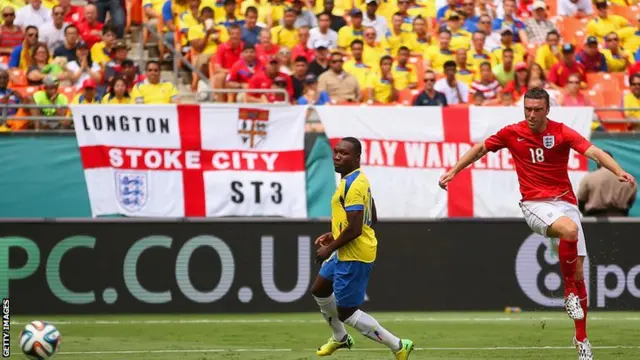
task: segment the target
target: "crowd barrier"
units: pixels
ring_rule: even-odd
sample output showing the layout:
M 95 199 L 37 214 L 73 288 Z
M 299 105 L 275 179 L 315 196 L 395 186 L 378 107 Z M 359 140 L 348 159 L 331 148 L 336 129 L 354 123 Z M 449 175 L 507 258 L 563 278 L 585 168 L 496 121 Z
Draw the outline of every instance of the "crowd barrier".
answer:
M 109 219 L 101 221 L 16 221 L 0 223 L 0 296 L 11 298 L 14 314 L 163 313 L 241 313 L 318 311 L 309 290 L 320 266 L 314 262 L 315 253 L 314 238 L 330 229 L 327 221 L 283 221 L 271 219 L 223 219 L 215 221 L 143 221 Z M 499 220 L 483 221 L 381 222 L 375 226 L 379 243 L 378 257 L 372 271 L 364 308 L 372 311 L 500 310 L 507 306 L 520 306 L 525 312 L 561 308 L 563 295 L 557 258 L 548 240 L 531 233 L 523 220 Z M 599 310 L 640 310 L 640 243 L 636 240 L 640 225 L 635 221 L 598 222 L 585 220 L 584 227 L 590 256 L 585 269 L 591 308 Z

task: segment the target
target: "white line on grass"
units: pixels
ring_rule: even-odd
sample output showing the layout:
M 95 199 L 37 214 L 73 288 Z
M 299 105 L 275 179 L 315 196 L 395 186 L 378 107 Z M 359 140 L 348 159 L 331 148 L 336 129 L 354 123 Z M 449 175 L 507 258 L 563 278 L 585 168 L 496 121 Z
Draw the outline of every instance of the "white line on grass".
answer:
M 316 320 L 306 319 L 195 319 L 177 320 L 168 319 L 164 320 L 113 320 L 51 321 L 57 325 L 125 325 L 134 324 L 143 325 L 166 324 L 233 324 L 288 323 L 326 323 L 321 319 Z M 483 318 L 485 317 L 463 318 L 440 318 L 436 317 L 414 318 L 391 318 L 379 317 L 388 322 L 403 322 L 407 323 L 420 322 L 500 322 L 523 321 L 567 321 L 566 317 L 529 317 L 526 315 L 510 317 Z M 590 316 L 588 321 L 607 321 L 612 322 L 635 321 L 640 321 L 640 317 L 616 317 L 610 318 L 606 317 Z M 26 325 L 28 322 L 16 321 L 11 321 L 11 325 Z
M 59 356 L 67 355 L 71 356 L 78 355 L 87 355 L 112 354 L 116 355 L 121 354 L 152 354 L 173 353 L 177 354 L 186 353 L 213 353 L 230 352 L 228 353 L 243 352 L 272 353 L 283 352 L 292 352 L 296 349 L 286 348 L 264 349 L 239 348 L 241 349 L 186 349 L 148 350 L 130 350 L 108 351 L 90 351 L 68 352 L 59 352 Z M 532 350 L 561 350 L 576 349 L 573 347 L 543 346 L 545 347 L 437 347 L 415 348 L 416 351 L 496 351 L 509 350 L 513 351 Z M 594 347 L 594 349 L 640 349 L 640 346 L 620 346 L 602 346 Z M 388 349 L 380 348 L 356 348 L 348 351 L 372 352 L 375 351 L 389 351 Z M 302 351 L 315 351 L 315 349 L 302 349 Z

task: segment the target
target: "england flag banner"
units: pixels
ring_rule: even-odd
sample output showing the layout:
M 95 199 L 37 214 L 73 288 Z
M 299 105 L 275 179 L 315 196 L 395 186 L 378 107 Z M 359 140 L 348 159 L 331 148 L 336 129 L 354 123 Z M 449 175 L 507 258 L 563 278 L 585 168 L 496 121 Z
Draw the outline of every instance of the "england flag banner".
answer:
M 294 218 L 307 218 L 306 204 L 304 154 L 304 129 L 307 106 L 273 107 L 222 105 L 81 105 L 71 106 L 77 139 L 80 150 L 93 216 L 113 214 L 141 217 L 210 217 L 233 216 L 276 216 Z
M 438 186 L 439 177 L 454 165 L 457 160 L 476 143 L 482 141 L 506 125 L 524 120 L 524 110 L 520 107 L 365 107 L 330 106 L 315 108 L 333 146 L 343 137 L 352 136 L 358 138 L 363 146 L 361 165 L 371 184 L 373 196 L 379 216 L 388 218 L 461 217 L 522 217 L 518 203 L 521 197 L 513 160 L 508 150 L 503 149 L 495 153 L 490 153 L 462 172 L 449 184 L 447 192 Z M 568 125 L 589 140 L 593 108 L 565 108 L 553 107 L 548 118 Z M 587 158 L 572 151 L 568 165 L 570 179 L 575 191 L 587 171 Z M 544 139 L 544 146 L 550 148 L 556 145 L 555 138 Z

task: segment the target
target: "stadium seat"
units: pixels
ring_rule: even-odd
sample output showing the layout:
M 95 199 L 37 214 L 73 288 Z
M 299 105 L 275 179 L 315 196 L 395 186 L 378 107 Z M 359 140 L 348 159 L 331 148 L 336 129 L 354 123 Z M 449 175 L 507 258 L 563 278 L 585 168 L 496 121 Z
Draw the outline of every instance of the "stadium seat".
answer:
M 557 4 L 558 0 L 547 0 L 545 2 L 547 6 L 547 13 L 549 17 L 553 17 L 557 16 L 557 10 L 558 6 Z
M 627 123 L 617 122 L 607 122 L 611 120 L 616 121 L 624 120 L 625 118 L 623 111 L 621 110 L 623 92 L 617 89 L 612 91 L 592 90 L 589 93 L 595 92 L 601 96 L 590 95 L 590 99 L 602 101 L 599 103 L 594 103 L 594 107 L 602 109 L 603 108 L 611 108 L 616 110 L 596 110 L 596 112 L 606 130 L 612 132 L 622 132 L 627 131 L 629 127 Z
M 638 25 L 638 15 L 640 15 L 640 6 L 636 5 L 628 6 L 622 6 L 614 4 L 611 4 L 609 8 L 610 13 L 621 16 L 627 19 L 634 27 Z
M 398 101 L 401 105 L 410 106 L 412 105 L 413 101 L 414 98 L 419 94 L 421 90 L 416 89 L 410 90 L 412 89 L 407 89 L 399 91 L 398 96 Z
M 20 94 L 22 97 L 33 96 L 34 93 L 40 89 L 40 87 L 38 86 L 18 86 L 14 87 L 11 87 L 11 89 Z
M 18 68 L 13 68 L 8 71 L 9 73 L 9 86 L 10 88 L 19 87 L 24 87 L 28 86 L 28 82 L 24 71 Z
M 59 89 L 59 93 L 63 95 L 71 102 L 78 92 L 76 88 L 74 87 L 60 87 Z
M 613 91 L 617 90 L 619 91 L 625 88 L 625 84 L 624 73 L 587 73 L 586 80 L 587 78 L 587 85 L 590 90 L 603 91 Z
M 587 19 L 578 19 L 571 17 L 562 17 L 561 20 L 556 23 L 556 27 L 557 27 L 565 43 L 569 42 L 573 44 L 578 46 L 582 46 L 582 43 L 576 43 L 577 39 L 577 33 L 582 31 L 584 37 L 584 31 L 586 28 Z
M 417 81 L 417 88 L 422 88 L 424 85 L 424 61 L 422 56 L 411 56 L 408 61 L 409 64 L 413 66 L 416 71 Z

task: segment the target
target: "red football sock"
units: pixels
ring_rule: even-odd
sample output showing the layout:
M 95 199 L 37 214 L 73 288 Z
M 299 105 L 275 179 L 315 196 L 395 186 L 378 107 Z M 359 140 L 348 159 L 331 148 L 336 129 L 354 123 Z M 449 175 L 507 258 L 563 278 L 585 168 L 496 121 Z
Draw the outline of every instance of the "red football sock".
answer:
M 577 260 L 578 259 L 577 252 L 577 241 L 571 241 L 563 239 L 560 239 L 558 251 L 560 266 L 564 281 L 565 298 L 571 293 L 578 294 L 574 283 Z
M 577 290 L 577 294 L 580 299 L 580 305 L 584 312 L 584 319 L 580 320 L 575 320 L 576 339 L 581 342 L 587 337 L 586 329 L 587 313 L 588 306 L 587 301 L 588 296 L 584 280 L 575 281 L 575 286 Z

